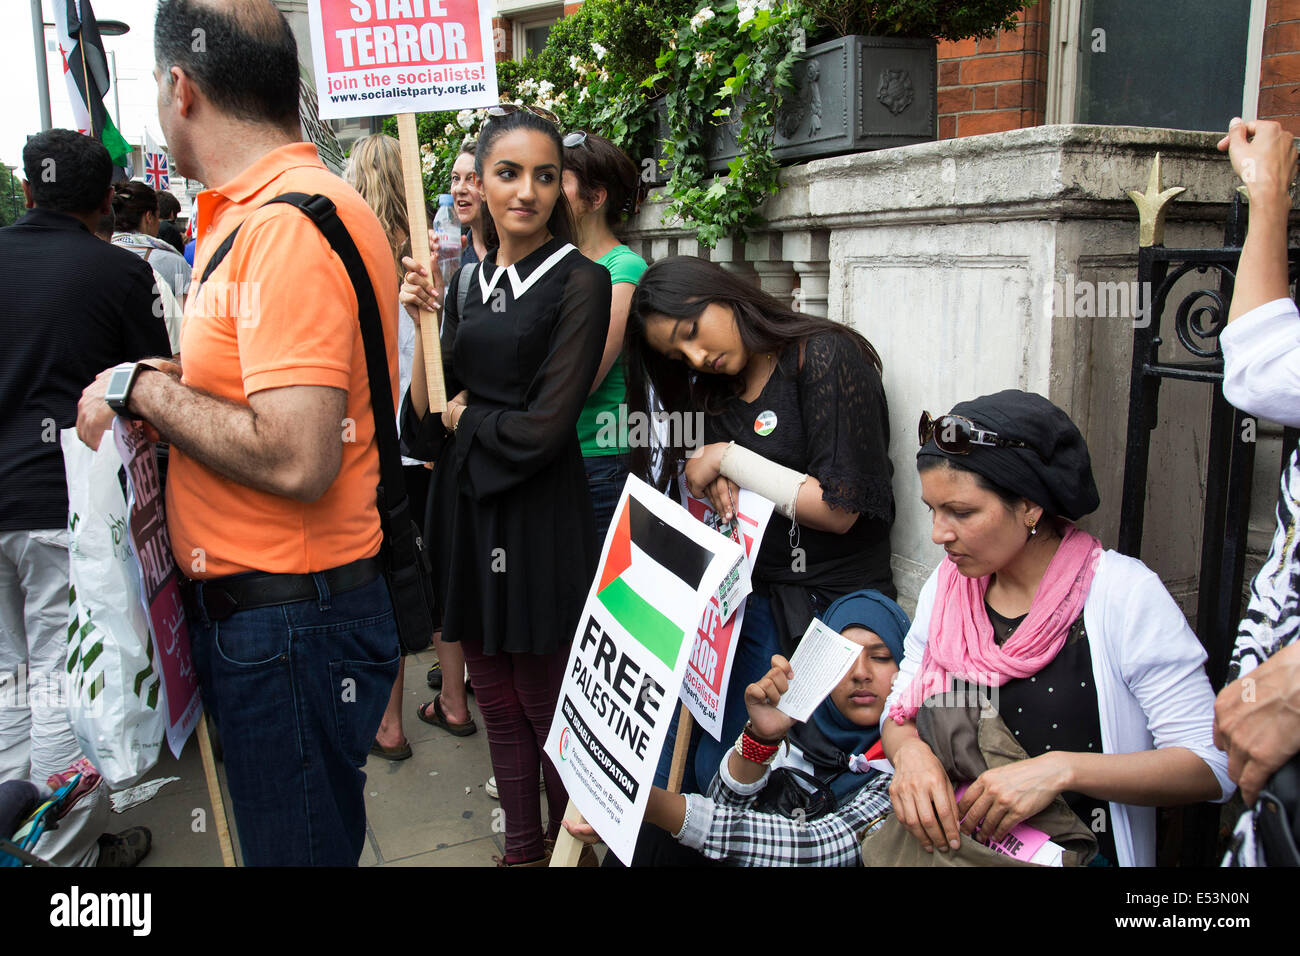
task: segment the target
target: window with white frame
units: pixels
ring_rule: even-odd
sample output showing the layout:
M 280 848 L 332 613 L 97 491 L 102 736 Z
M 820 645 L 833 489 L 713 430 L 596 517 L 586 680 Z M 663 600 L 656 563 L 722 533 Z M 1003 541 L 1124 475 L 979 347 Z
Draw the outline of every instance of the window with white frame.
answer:
M 1258 93 L 1260 56 L 1266 0 L 1057 0 L 1052 6 L 1047 122 L 1222 130 L 1233 115 L 1253 116 Z

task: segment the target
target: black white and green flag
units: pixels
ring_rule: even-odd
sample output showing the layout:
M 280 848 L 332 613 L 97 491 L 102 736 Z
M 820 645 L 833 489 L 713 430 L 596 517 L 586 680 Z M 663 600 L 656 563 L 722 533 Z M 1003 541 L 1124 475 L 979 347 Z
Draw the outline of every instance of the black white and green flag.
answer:
M 79 131 L 98 139 L 104 144 L 116 166 L 131 169 L 132 149 L 112 122 L 103 100 L 111 85 L 107 59 L 89 0 L 54 0 L 56 28 L 63 73 L 67 84 L 74 117 Z

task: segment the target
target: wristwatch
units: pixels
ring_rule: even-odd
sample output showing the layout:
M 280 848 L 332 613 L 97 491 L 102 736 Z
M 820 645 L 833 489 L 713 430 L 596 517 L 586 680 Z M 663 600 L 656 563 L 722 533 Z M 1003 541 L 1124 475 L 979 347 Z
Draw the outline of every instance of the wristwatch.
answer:
M 142 370 L 157 370 L 152 366 L 142 362 L 120 364 L 113 369 L 107 388 L 105 397 L 108 405 L 119 416 L 132 420 L 138 420 L 138 416 L 132 414 L 129 410 L 128 405 L 131 392 L 139 375 Z

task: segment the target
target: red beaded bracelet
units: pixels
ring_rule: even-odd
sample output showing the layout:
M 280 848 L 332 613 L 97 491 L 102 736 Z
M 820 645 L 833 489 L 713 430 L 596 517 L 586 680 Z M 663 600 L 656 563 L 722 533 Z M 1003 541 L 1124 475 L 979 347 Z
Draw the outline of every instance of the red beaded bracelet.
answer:
M 779 741 L 775 744 L 769 744 L 761 743 L 749 735 L 747 731 L 742 731 L 736 743 L 735 749 L 745 760 L 764 765 L 770 765 L 780 747 Z

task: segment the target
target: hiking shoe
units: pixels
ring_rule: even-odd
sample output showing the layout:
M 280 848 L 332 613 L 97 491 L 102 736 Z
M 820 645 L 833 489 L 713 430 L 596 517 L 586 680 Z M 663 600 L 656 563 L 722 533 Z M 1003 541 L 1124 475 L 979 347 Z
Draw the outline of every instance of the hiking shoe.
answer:
M 442 686 L 442 675 L 441 666 L 439 661 L 435 661 L 428 670 L 426 678 L 426 682 L 430 689 L 440 690 Z
M 137 866 L 150 852 L 152 840 L 149 828 L 138 826 L 127 829 L 116 834 L 103 833 L 98 839 L 99 853 L 97 867 L 125 868 Z

